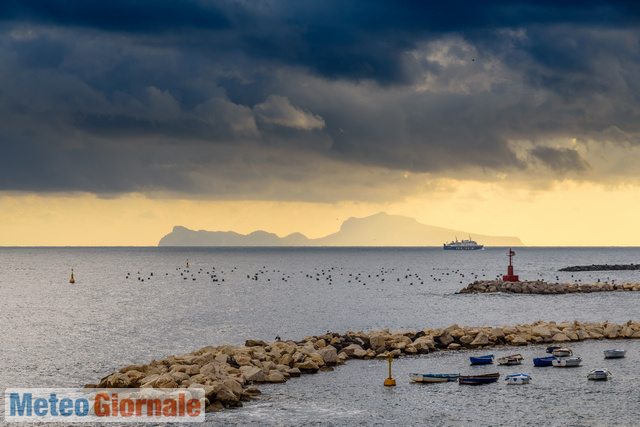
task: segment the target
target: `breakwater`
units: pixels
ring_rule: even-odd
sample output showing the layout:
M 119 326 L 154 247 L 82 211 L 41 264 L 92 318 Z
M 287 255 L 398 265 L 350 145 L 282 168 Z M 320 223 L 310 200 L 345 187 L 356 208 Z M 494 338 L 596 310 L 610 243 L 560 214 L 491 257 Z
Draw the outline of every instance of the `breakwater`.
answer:
M 600 283 L 585 284 L 581 283 L 576 284 L 572 283 L 549 283 L 541 281 L 532 281 L 512 282 L 497 280 L 489 281 L 476 281 L 459 291 L 460 294 L 489 293 L 499 292 L 510 293 L 535 294 L 551 294 L 584 293 L 614 291 L 640 291 L 640 283 L 623 283 L 617 284 L 604 282 Z
M 574 272 L 597 271 L 607 271 L 636 270 L 640 270 L 640 264 L 617 264 L 613 265 L 605 264 L 599 265 L 591 264 L 593 265 L 575 266 L 571 266 L 560 269 L 557 271 L 566 272 Z
M 106 376 L 97 384 L 86 384 L 86 388 L 204 388 L 207 401 L 207 412 L 214 412 L 226 407 L 242 407 L 242 401 L 250 399 L 261 392 L 254 384 L 286 382 L 289 378 L 322 370 L 333 370 L 332 366 L 341 364 L 351 359 L 385 359 L 390 355 L 403 356 L 429 353 L 433 351 L 489 348 L 510 345 L 517 346 L 540 343 L 563 343 L 593 339 L 631 339 L 640 338 L 640 322 L 628 321 L 623 324 L 610 323 L 550 322 L 537 321 L 531 324 L 497 327 L 473 327 L 453 325 L 445 329 L 403 330 L 389 331 L 388 329 L 365 332 L 329 333 L 317 336 L 308 336 L 300 341 L 276 341 L 268 343 L 256 340 L 247 340 L 243 346 L 209 346 L 188 354 L 167 357 L 159 361 L 153 360 L 147 364 L 130 365 Z

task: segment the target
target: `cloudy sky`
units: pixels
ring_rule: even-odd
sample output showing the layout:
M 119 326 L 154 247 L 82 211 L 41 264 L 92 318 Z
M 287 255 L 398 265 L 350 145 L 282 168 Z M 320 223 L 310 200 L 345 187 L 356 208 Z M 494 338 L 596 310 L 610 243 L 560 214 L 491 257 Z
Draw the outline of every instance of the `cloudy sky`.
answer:
M 495 235 L 516 235 L 529 245 L 639 245 L 640 229 L 636 225 L 640 196 L 640 3 L 608 1 L 432 1 L 120 0 L 4 0 L 0 10 L 0 245 L 153 245 L 176 224 L 195 229 L 249 231 L 262 229 L 282 235 L 297 231 L 316 238 L 336 231 L 344 219 L 384 211 L 416 218 L 422 223 Z

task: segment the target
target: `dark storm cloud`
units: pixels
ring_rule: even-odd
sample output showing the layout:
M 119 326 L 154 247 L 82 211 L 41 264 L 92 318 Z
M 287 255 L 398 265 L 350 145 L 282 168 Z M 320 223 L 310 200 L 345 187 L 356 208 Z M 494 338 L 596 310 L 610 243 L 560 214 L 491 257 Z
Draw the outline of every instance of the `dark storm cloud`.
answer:
M 542 162 L 548 167 L 554 171 L 561 173 L 576 171 L 580 172 L 589 169 L 590 165 L 583 159 L 577 151 L 565 148 L 556 148 L 539 146 L 531 150 L 530 154 Z
M 286 2 L 274 1 L 192 1 L 115 0 L 107 2 L 94 0 L 8 0 L 0 4 L 0 17 L 9 22 L 29 22 L 127 33 L 147 38 L 146 43 L 168 43 L 199 49 L 214 54 L 221 52 L 241 52 L 251 58 L 259 58 L 308 68 L 323 76 L 341 78 L 369 78 L 386 84 L 406 79 L 402 64 L 403 53 L 414 48 L 419 41 L 445 33 L 458 33 L 471 39 L 486 40 L 485 48 L 493 49 L 491 29 L 543 26 L 557 23 L 610 28 L 636 27 L 640 13 L 640 4 L 635 2 L 573 1 L 468 1 L 446 2 L 412 1 L 357 1 L 347 2 L 335 0 Z M 580 55 L 553 55 L 554 44 L 546 44 L 542 47 L 534 45 L 530 48 L 544 61 L 545 57 L 562 60 L 558 67 L 581 66 Z M 561 38 L 555 53 L 567 53 Z
M 0 190 L 67 191 L 81 190 L 104 194 L 134 191 L 173 191 L 221 197 L 257 197 L 284 182 L 297 198 L 312 197 L 304 186 L 321 185 L 323 170 L 339 169 L 345 188 L 355 182 L 360 188 L 336 190 L 337 198 L 358 197 L 365 167 L 459 177 L 480 177 L 488 171 L 515 173 L 543 165 L 559 173 L 594 172 L 588 161 L 569 148 L 548 149 L 553 140 L 601 141 L 627 147 L 638 145 L 640 85 L 640 5 L 633 2 L 575 1 L 400 2 L 160 1 L 15 1 L 0 2 Z M 283 198 L 282 191 L 264 197 Z

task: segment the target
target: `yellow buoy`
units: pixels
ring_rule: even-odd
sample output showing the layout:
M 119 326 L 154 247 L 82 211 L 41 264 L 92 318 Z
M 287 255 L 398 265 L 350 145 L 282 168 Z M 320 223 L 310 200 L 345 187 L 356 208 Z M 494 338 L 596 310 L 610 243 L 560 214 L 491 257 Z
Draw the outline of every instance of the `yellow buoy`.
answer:
M 73 269 L 71 269 L 71 277 L 69 283 L 75 283 L 75 281 L 73 273 Z
M 384 385 L 387 386 L 394 386 L 396 385 L 396 381 L 391 376 L 391 363 L 393 359 L 393 354 L 389 354 L 388 358 L 387 359 L 389 363 L 389 377 L 386 379 L 385 380 Z

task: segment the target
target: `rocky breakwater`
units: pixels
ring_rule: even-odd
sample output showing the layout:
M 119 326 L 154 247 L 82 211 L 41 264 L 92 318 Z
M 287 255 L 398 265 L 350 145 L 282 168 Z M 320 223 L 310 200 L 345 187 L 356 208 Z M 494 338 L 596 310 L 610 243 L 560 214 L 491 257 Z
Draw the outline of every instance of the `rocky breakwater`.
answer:
M 532 324 L 498 327 L 473 327 L 453 325 L 445 329 L 428 328 L 421 331 L 403 330 L 390 331 L 386 329 L 367 332 L 348 332 L 342 335 L 335 333 L 307 337 L 301 341 L 278 341 L 267 343 L 250 339 L 242 346 L 208 346 L 197 351 L 179 356 L 172 356 L 145 364 L 130 365 L 106 376 L 97 384 L 86 384 L 86 388 L 201 388 L 205 390 L 207 412 L 214 412 L 226 407 L 242 407 L 242 401 L 251 399 L 261 393 L 255 384 L 285 382 L 291 377 L 327 370 L 350 359 L 386 359 L 389 355 L 402 356 L 421 354 L 442 350 L 474 349 L 540 343 L 558 343 L 593 339 L 640 338 L 640 322 L 629 321 L 623 324 L 608 323 L 550 322 L 538 321 Z
M 493 281 L 476 281 L 461 290 L 458 294 L 493 293 L 497 292 L 510 293 L 535 294 L 552 294 L 583 293 L 613 291 L 640 291 L 640 283 L 625 283 L 617 284 L 607 283 L 579 284 L 567 283 L 548 283 L 541 281 L 508 282 L 506 281 L 495 280 Z
M 571 266 L 559 269 L 558 271 L 565 272 L 574 272 L 597 271 L 608 271 L 631 270 L 640 270 L 640 264 L 608 265 L 609 264 L 599 265 L 591 264 L 593 265 L 581 266 Z

